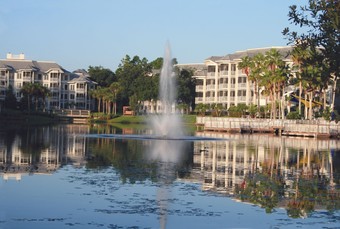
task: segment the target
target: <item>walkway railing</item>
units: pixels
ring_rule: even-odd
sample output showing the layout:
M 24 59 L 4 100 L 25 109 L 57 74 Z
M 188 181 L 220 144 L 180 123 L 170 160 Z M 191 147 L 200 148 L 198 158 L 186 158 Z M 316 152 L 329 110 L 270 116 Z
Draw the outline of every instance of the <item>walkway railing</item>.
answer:
M 59 116 L 68 117 L 73 117 L 86 118 L 90 117 L 91 113 L 89 110 L 83 110 L 67 109 L 62 109 L 58 110 L 53 110 L 52 113 Z
M 276 132 L 283 135 L 302 136 L 320 137 L 323 136 L 327 137 L 340 136 L 340 124 L 333 122 L 335 121 L 317 120 L 284 120 L 262 119 L 239 118 L 217 117 L 197 117 L 196 124 L 201 127 L 205 130 L 211 131 L 242 132 Z

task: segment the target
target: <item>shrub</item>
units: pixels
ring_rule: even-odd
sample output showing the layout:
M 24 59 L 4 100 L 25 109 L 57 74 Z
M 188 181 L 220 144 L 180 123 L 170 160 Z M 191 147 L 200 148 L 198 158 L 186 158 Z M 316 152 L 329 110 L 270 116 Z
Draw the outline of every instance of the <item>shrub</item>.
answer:
M 298 111 L 295 111 L 288 113 L 286 117 L 288 119 L 294 120 L 293 119 L 295 120 L 298 119 L 301 119 L 301 116 Z

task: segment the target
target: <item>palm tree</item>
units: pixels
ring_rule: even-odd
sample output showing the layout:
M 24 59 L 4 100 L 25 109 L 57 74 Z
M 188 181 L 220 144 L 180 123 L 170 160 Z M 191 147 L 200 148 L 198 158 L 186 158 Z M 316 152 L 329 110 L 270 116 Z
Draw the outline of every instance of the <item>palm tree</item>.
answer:
M 33 83 L 24 83 L 22 89 L 21 87 L 20 93 L 21 93 L 25 96 L 27 96 L 28 113 L 30 113 L 30 105 L 32 96 L 34 92 L 35 88 Z
M 253 62 L 253 69 L 250 74 L 250 79 L 255 83 L 254 88 L 256 88 L 255 91 L 256 104 L 258 108 L 258 112 L 259 110 L 260 104 L 259 100 L 260 98 L 259 94 L 259 90 L 261 83 L 262 78 L 264 74 L 264 70 L 265 66 L 264 65 L 265 61 L 265 57 L 262 53 L 258 53 L 252 58 Z
M 251 80 L 250 79 L 250 73 L 254 66 L 254 62 L 253 61 L 249 56 L 246 56 L 241 58 L 241 62 L 238 63 L 238 68 L 240 69 L 246 74 L 247 78 L 247 95 L 249 95 L 249 89 L 250 91 L 249 85 Z M 254 84 L 254 93 L 256 89 L 256 87 L 255 89 L 256 84 Z
M 51 91 L 46 87 L 45 86 L 41 86 L 40 89 L 40 97 L 42 98 L 43 106 L 43 110 L 45 113 L 46 105 L 46 97 L 49 97 L 51 95 Z
M 113 93 L 114 109 L 114 113 L 116 116 L 117 110 L 117 97 L 120 92 L 122 89 L 119 83 L 117 82 L 113 82 L 110 86 L 110 88 L 109 86 L 111 92 Z
M 272 106 L 272 110 L 273 118 L 276 119 L 276 106 L 275 101 L 281 101 L 281 97 L 283 94 L 284 87 L 287 79 L 287 75 L 286 68 L 284 61 L 282 60 L 282 56 L 277 49 L 271 49 L 265 53 L 265 63 L 267 71 L 266 70 L 267 74 L 265 74 L 269 79 L 266 81 L 268 82 L 270 86 L 270 90 Z

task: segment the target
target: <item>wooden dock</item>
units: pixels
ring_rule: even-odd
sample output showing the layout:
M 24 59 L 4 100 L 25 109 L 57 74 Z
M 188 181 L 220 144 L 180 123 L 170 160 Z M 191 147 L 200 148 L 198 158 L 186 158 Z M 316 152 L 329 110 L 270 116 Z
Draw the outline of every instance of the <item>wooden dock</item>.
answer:
M 217 117 L 197 117 L 196 123 L 197 127 L 197 130 L 210 131 L 214 131 L 236 133 L 273 133 L 277 135 L 290 136 L 300 136 L 304 137 L 325 138 L 340 138 L 340 124 L 338 124 L 333 121 L 332 122 L 323 120 L 287 120 L 259 119 L 239 118 Z

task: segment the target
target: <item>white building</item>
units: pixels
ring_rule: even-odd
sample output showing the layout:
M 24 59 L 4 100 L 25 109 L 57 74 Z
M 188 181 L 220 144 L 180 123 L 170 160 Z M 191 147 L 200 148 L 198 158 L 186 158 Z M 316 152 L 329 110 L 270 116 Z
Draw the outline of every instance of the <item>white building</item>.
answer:
M 26 60 L 24 54 L 15 55 L 8 53 L 6 59 L 0 59 L 0 101 L 5 99 L 7 90 L 11 84 L 14 93 L 18 101 L 23 97 L 22 93 L 20 91 L 25 83 L 39 83 L 50 90 L 51 94 L 46 100 L 46 109 L 56 109 L 67 108 L 92 110 L 94 107 L 94 100 L 90 98 L 88 93 L 90 89 L 95 89 L 96 83 L 87 78 L 90 76 L 84 71 L 77 71 L 73 73 L 66 70 L 55 62 Z
M 240 63 L 242 58 L 246 56 L 252 57 L 259 53 L 264 53 L 274 48 L 282 55 L 283 59 L 287 64 L 291 64 L 292 62 L 288 53 L 293 49 L 289 46 L 283 47 L 272 47 L 266 48 L 250 49 L 243 51 L 238 51 L 234 53 L 223 56 L 213 56 L 206 59 L 204 63 L 200 64 L 178 64 L 178 68 L 188 68 L 194 70 L 194 78 L 196 78 L 196 93 L 195 104 L 221 104 L 225 107 L 228 108 L 233 105 L 244 104 L 248 105 L 252 104 L 256 104 L 254 93 L 254 88 L 253 83 L 248 81 L 246 74 L 242 70 L 238 68 L 238 63 Z M 260 97 L 260 105 L 266 105 L 266 97 Z

